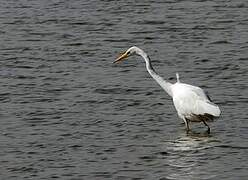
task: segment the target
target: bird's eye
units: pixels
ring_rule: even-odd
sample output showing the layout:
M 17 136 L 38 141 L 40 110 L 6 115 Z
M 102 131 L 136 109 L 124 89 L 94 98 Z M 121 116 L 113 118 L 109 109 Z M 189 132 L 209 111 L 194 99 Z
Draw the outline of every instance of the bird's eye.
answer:
M 129 52 L 128 50 L 127 55 L 130 55 L 130 51 Z

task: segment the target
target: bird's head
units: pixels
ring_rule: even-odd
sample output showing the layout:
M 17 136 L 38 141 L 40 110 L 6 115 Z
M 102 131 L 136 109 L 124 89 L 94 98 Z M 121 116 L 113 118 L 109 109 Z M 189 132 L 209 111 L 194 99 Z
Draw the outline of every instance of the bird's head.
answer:
M 119 56 L 113 63 L 116 63 L 121 61 L 127 58 L 128 57 L 133 55 L 136 54 L 140 55 L 142 52 L 143 51 L 139 48 L 135 46 L 134 46 L 130 48 Z

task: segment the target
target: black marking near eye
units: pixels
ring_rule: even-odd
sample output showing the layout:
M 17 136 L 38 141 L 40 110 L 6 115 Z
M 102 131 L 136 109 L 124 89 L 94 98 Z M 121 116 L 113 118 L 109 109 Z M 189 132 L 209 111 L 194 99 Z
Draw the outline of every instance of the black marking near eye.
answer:
M 128 56 L 130 53 L 130 51 L 128 51 L 127 54 Z

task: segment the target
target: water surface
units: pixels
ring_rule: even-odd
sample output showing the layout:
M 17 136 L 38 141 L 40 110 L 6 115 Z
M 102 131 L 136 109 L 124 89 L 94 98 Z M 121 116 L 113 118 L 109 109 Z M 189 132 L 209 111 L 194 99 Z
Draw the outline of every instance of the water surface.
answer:
M 24 1 L 3 0 L 0 4 L 0 66 L 1 86 L 0 97 L 1 104 L 0 111 L 0 165 L 0 179 L 116 179 L 120 180 L 131 179 L 191 179 L 246 179 L 248 174 L 247 110 L 248 48 L 247 18 L 248 4 L 244 1 L 217 1 L 193 0 L 183 1 L 176 0 L 166 1 L 90 1 L 71 0 L 67 1 Z M 147 73 L 143 61 L 140 57 L 132 57 L 127 62 L 116 65 L 111 63 L 119 53 L 134 45 L 139 46 L 147 52 L 153 61 L 154 67 L 159 74 L 170 81 L 175 83 L 175 73 L 179 72 L 181 81 L 199 86 L 208 91 L 213 101 L 221 107 L 222 115 L 216 122 L 210 124 L 212 132 L 209 136 L 204 133 L 205 129 L 204 125 L 196 124 L 192 126 L 194 133 L 186 134 L 182 121 L 178 118 L 170 98 Z

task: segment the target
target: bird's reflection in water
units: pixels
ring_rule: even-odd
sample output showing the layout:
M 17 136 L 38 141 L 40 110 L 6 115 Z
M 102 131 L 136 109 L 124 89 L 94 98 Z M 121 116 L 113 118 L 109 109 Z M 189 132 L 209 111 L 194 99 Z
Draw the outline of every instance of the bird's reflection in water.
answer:
M 168 153 L 168 158 L 169 172 L 166 178 L 169 179 L 210 179 L 216 177 L 214 174 L 209 174 L 205 173 L 204 168 L 208 168 L 209 164 L 205 163 L 207 158 L 206 149 L 211 149 L 215 145 L 216 139 L 212 136 L 207 133 L 196 133 L 191 131 L 187 135 L 183 134 L 175 140 L 171 141 L 167 141 L 165 144 L 165 149 Z
M 189 130 L 186 135 L 191 138 L 194 139 L 203 140 L 205 138 L 207 140 L 209 140 L 209 138 L 214 137 L 212 135 L 207 132 L 209 131 L 202 132 L 198 132 L 193 130 Z

